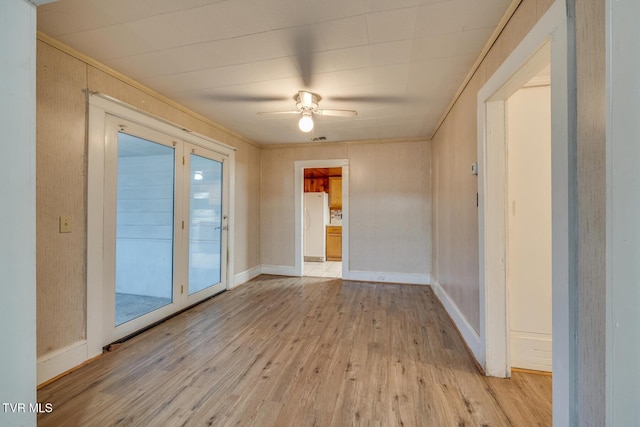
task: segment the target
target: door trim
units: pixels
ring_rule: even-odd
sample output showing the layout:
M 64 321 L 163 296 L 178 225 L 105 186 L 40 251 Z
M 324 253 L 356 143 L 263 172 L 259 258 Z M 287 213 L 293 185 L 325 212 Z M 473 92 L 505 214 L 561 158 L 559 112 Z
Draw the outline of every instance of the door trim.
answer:
M 552 166 L 552 252 L 553 380 L 553 425 L 570 425 L 575 399 L 575 343 L 571 336 L 575 336 L 577 305 L 570 297 L 576 285 L 575 269 L 577 240 L 575 234 L 576 185 L 575 174 L 575 145 L 569 127 L 569 109 L 571 77 L 569 73 L 569 47 L 566 4 L 564 0 L 557 0 L 524 38 L 478 93 L 477 104 L 478 141 L 479 245 L 480 325 L 481 348 L 474 354 L 488 375 L 502 377 L 509 376 L 507 340 L 507 310 L 505 264 L 505 236 L 506 190 L 504 184 L 506 159 L 504 128 L 499 124 L 491 125 L 491 116 L 504 118 L 504 101 L 510 87 L 520 87 L 514 78 L 523 65 L 549 40 L 551 50 Z
M 185 236 L 182 243 L 184 244 L 182 251 L 182 255 L 187 260 L 181 265 L 186 269 L 182 273 L 182 277 L 184 281 L 183 285 L 185 290 L 182 296 L 186 307 L 197 303 L 202 300 L 225 290 L 231 289 L 227 279 L 232 276 L 227 273 L 228 264 L 227 260 L 229 251 L 221 253 L 221 259 L 220 282 L 196 292 L 189 294 L 189 249 L 191 238 L 190 228 L 191 220 L 191 211 L 190 207 L 191 199 L 188 202 L 183 204 L 182 208 L 183 210 L 182 217 L 185 223 Z M 229 161 L 228 156 L 208 150 L 202 152 L 199 147 L 185 142 L 183 154 L 185 161 L 184 165 L 183 190 L 185 196 L 190 188 L 188 182 L 190 175 L 191 155 L 199 156 L 222 164 L 222 211 L 221 228 L 222 226 L 221 241 L 221 248 L 227 248 L 228 244 L 229 232 L 224 227 L 228 230 L 229 204 L 229 193 L 227 184 L 229 179 L 228 165 Z

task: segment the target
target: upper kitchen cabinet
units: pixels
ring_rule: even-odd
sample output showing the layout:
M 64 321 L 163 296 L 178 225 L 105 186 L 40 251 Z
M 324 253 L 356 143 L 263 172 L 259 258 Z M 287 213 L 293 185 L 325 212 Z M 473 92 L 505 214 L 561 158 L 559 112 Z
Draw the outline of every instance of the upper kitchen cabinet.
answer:
M 329 177 L 329 205 L 331 209 L 342 209 L 342 177 Z

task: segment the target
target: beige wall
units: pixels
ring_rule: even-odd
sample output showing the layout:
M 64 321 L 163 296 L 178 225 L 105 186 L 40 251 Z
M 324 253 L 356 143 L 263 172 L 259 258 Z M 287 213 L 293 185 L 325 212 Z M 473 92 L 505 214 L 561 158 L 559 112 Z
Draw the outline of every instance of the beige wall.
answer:
M 85 97 L 82 89 L 86 87 L 86 67 L 83 63 L 40 42 L 37 45 L 37 81 L 36 202 L 37 221 L 36 226 L 37 246 L 37 355 L 41 356 L 85 338 L 86 264 L 86 169 L 85 114 Z M 58 218 L 61 214 L 72 217 L 72 234 L 58 234 Z
M 235 258 L 235 274 L 239 273 L 259 265 L 260 214 L 259 193 L 260 169 L 260 148 L 216 127 L 128 83 L 42 41 L 38 41 L 37 49 L 37 229 L 37 351 L 40 356 L 65 347 L 85 338 L 86 316 L 86 195 L 87 152 L 85 136 L 86 110 L 83 89 L 87 88 L 104 93 L 155 115 L 186 127 L 236 148 Z M 72 216 L 73 232 L 69 234 L 58 234 L 58 218 L 62 215 Z
M 426 142 L 390 142 L 386 143 L 331 144 L 302 147 L 264 149 L 262 155 L 262 168 L 261 257 L 263 265 L 294 266 L 294 162 L 300 160 L 349 159 L 350 185 L 349 190 L 350 224 L 350 270 L 357 271 L 426 274 L 431 274 L 430 179 L 430 144 Z
M 549 0 L 523 0 L 477 70 L 432 140 L 433 160 L 434 233 L 433 248 L 433 275 L 460 310 L 477 333 L 480 329 L 478 250 L 478 211 L 476 205 L 477 177 L 470 174 L 471 164 L 477 161 L 477 93 L 553 2 Z

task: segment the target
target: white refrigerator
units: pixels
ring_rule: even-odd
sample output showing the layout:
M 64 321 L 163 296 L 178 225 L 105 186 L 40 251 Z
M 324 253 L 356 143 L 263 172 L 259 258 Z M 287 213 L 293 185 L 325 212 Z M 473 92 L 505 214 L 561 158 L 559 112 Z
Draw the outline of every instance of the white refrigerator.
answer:
M 324 192 L 311 192 L 309 193 L 304 193 L 304 222 L 303 245 L 303 253 L 305 261 L 317 261 L 324 262 L 326 258 L 326 235 L 325 230 L 329 220 L 328 194 Z

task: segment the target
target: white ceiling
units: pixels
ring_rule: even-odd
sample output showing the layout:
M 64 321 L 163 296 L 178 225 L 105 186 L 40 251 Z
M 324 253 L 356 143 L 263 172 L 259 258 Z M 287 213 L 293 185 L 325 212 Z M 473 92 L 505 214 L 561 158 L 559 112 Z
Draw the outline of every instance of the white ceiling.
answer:
M 37 8 L 39 30 L 201 114 L 260 144 L 310 141 L 310 137 L 325 136 L 329 142 L 395 138 L 426 138 L 431 136 L 438 121 L 512 0 L 60 0 Z M 321 95 L 320 109 L 357 109 L 356 118 L 315 117 L 315 128 L 309 135 L 297 129 L 297 116 L 262 116 L 256 112 L 295 110 L 293 96 L 301 89 L 307 89 Z M 308 54 L 301 53 L 299 46 L 306 46 Z

